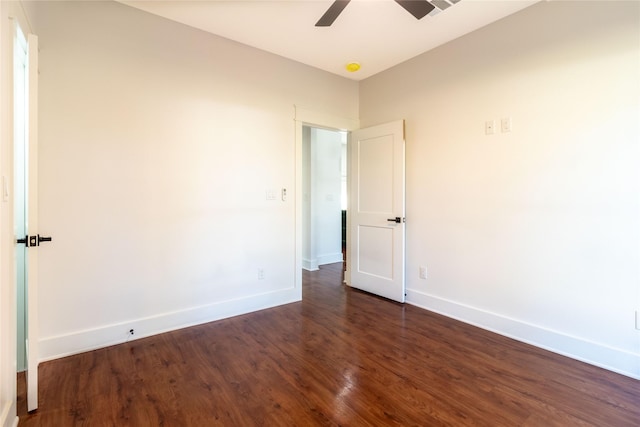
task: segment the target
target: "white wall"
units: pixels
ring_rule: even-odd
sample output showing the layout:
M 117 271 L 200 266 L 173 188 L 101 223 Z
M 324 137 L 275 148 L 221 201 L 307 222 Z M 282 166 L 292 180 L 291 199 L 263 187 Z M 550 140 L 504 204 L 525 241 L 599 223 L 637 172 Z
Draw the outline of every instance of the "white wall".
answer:
M 110 2 L 41 2 L 25 4 L 40 38 L 41 231 L 54 237 L 52 244 L 41 247 L 41 328 L 44 359 L 123 341 L 130 326 L 139 336 L 297 299 L 300 291 L 294 288 L 294 170 L 293 103 L 355 120 L 358 115 L 358 87 L 355 83 Z M 359 86 L 362 126 L 407 118 L 408 301 L 632 376 L 640 376 L 640 336 L 633 326 L 633 313 L 640 305 L 640 248 L 638 151 L 638 4 L 545 2 L 365 81 Z M 7 350 L 13 279 L 6 268 L 13 243 L 7 203 L 0 210 L 2 268 L 0 302 L 2 333 L 0 404 L 14 405 L 14 351 Z M 2 75 L 1 174 L 8 172 L 6 115 L 7 85 Z M 484 136 L 484 120 L 512 116 L 513 132 Z M 265 201 L 265 191 L 289 187 L 289 202 Z M 0 2 L 3 22 L 0 37 L 5 60 L 7 2 Z M 429 266 L 429 279 L 418 280 L 418 266 Z M 257 268 L 265 268 L 265 281 L 257 281 Z
M 331 263 L 342 262 L 341 227 L 341 172 L 342 150 L 342 133 L 335 131 L 305 126 L 303 130 L 306 137 L 303 141 L 303 180 L 304 190 L 303 213 L 306 219 L 303 229 L 304 236 L 303 267 L 312 271 L 317 270 L 319 266 Z
M 295 149 L 294 104 L 347 117 L 357 117 L 357 83 L 112 2 L 45 2 L 27 5 L 40 39 L 40 232 L 53 236 L 53 242 L 40 250 L 40 303 L 41 357 L 46 359 L 126 340 L 130 327 L 140 336 L 297 300 L 301 294 L 295 286 Z M 279 197 L 282 187 L 290 193 L 286 202 Z M 275 191 L 276 200 L 266 200 L 267 191 Z M 258 280 L 257 269 L 264 269 L 265 279 Z
M 640 378 L 640 332 L 634 328 L 634 311 L 640 309 L 640 63 L 640 3 L 633 2 L 543 2 L 362 82 L 360 90 L 360 116 L 363 127 L 398 118 L 406 118 L 407 154 L 407 285 L 409 302 L 529 342 Z M 485 136 L 485 120 L 512 117 L 512 132 Z M 419 266 L 428 266 L 428 280 L 419 280 Z
M 316 236 L 318 264 L 322 265 L 342 261 L 341 234 L 341 174 L 342 136 L 340 132 L 314 128 L 311 130 L 312 136 L 312 160 L 314 167 L 313 197 L 315 196 L 315 205 L 314 214 L 317 225 L 316 230 Z
M 302 267 L 307 270 L 314 271 L 318 269 L 315 243 L 313 237 L 313 228 L 315 224 L 312 220 L 311 191 L 312 191 L 311 178 L 311 127 L 307 126 L 302 126 L 302 134 L 301 149 L 302 163 L 301 167 L 302 171 L 302 224 L 301 228 L 302 236 Z

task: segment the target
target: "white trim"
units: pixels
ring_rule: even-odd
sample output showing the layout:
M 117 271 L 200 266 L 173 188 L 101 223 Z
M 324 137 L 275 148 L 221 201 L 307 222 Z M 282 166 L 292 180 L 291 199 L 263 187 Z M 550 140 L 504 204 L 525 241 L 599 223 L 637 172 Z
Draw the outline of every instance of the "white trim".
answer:
M 558 354 L 600 367 L 636 379 L 640 379 L 640 354 L 630 352 L 580 338 L 508 317 L 411 289 L 407 289 L 407 303 L 481 328 Z
M 262 294 L 258 294 L 247 297 L 213 303 L 178 311 L 165 313 L 145 318 L 141 318 L 97 328 L 78 331 L 67 334 L 44 338 L 40 340 L 40 362 L 54 359 L 122 343 L 132 339 L 137 339 L 244 314 L 299 301 L 297 289 L 293 288 L 288 288 Z M 132 337 L 128 334 L 129 329 L 134 329 L 136 334 Z
M 296 105 L 294 108 L 294 120 L 301 123 L 311 125 L 315 127 L 324 128 L 335 130 L 351 131 L 359 128 L 359 120 L 337 116 L 327 113 L 315 111 Z
M 18 425 L 19 418 L 15 414 L 15 405 L 13 405 L 11 401 L 5 401 L 1 411 L 0 412 L 0 426 L 5 427 L 13 426 L 14 427 Z
M 318 271 L 319 269 L 318 259 L 311 260 L 307 259 L 303 259 L 302 262 L 302 268 L 308 271 Z
M 323 265 L 336 263 L 343 262 L 343 256 L 342 252 L 337 252 L 339 253 L 320 255 L 318 256 L 317 261 L 318 265 Z
M 344 261 L 342 252 L 337 253 L 321 255 L 314 259 L 309 259 L 303 258 L 302 263 L 302 268 L 309 271 L 315 271 L 319 270 L 319 266 L 322 265 L 337 263 Z
M 5 427 L 15 425 L 16 411 L 16 369 L 17 353 L 16 349 L 17 337 L 17 303 L 15 289 L 14 263 L 13 206 L 13 105 L 14 37 L 15 19 L 9 16 L 10 3 L 0 1 L 0 167 L 1 173 L 10 183 L 10 196 L 8 202 L 0 202 L 0 260 L 2 264 L 0 276 L 0 426 Z

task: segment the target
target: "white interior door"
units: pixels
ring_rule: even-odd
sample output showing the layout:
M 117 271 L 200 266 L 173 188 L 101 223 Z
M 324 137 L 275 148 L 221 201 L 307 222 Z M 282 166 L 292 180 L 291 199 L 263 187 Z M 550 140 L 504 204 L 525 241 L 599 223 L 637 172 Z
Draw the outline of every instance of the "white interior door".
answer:
M 27 404 L 29 412 L 38 408 L 38 366 L 39 362 L 38 339 L 38 250 L 40 243 L 38 220 L 38 90 L 38 37 L 30 33 L 27 38 L 28 50 L 27 75 L 28 79 L 28 145 L 29 149 L 28 156 L 28 208 L 27 212 L 28 228 L 31 240 L 33 235 L 37 236 L 35 246 L 30 248 L 27 275 L 27 307 L 28 311 L 27 326 L 28 335 L 27 348 Z
M 25 38 L 17 24 L 15 30 L 16 40 L 14 47 L 14 172 L 15 193 L 14 200 L 15 213 L 14 222 L 17 241 L 16 254 L 16 275 L 18 296 L 18 359 L 19 369 L 25 369 L 27 382 L 27 405 L 29 412 L 38 408 L 38 307 L 38 248 L 42 240 L 38 233 L 38 113 L 38 38 L 30 34 Z
M 405 302 L 405 170 L 404 121 L 399 121 L 355 131 L 351 135 L 350 185 L 349 208 L 348 214 L 350 218 L 348 247 L 350 254 L 348 265 L 351 286 L 387 298 L 401 302 Z

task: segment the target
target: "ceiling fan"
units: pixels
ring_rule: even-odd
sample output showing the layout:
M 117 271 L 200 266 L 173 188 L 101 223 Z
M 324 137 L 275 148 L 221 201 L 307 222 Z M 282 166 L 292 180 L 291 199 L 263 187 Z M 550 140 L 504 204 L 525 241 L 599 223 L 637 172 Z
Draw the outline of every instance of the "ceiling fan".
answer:
M 431 12 L 436 7 L 427 0 L 394 0 L 417 19 L 419 20 Z M 335 0 L 334 2 L 315 25 L 317 27 L 326 27 L 331 26 L 336 19 L 348 4 L 351 0 Z

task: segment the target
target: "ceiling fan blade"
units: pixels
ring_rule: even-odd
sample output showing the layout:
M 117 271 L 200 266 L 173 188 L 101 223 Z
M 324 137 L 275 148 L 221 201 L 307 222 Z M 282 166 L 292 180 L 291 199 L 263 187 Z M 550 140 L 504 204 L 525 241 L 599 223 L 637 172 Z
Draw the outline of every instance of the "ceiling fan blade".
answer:
M 344 9 L 351 0 L 335 0 L 334 2 L 315 25 L 317 27 L 327 27 L 332 25 L 332 24 Z
M 394 0 L 401 6 L 410 13 L 418 20 L 422 18 L 431 12 L 434 8 L 436 7 L 426 0 Z

